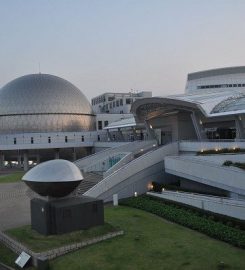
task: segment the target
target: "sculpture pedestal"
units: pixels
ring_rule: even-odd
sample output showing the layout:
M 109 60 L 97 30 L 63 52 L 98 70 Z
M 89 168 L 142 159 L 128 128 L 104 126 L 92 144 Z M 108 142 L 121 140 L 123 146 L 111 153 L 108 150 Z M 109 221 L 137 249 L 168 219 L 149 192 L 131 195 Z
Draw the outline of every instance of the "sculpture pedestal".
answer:
M 91 227 L 104 224 L 104 214 L 103 201 L 88 197 L 83 196 L 78 198 L 76 197 L 57 199 L 50 201 L 35 198 L 31 200 L 31 222 L 32 228 L 41 234 L 45 235 L 56 234 L 61 234 L 71 232 L 76 230 L 80 230 L 87 229 Z

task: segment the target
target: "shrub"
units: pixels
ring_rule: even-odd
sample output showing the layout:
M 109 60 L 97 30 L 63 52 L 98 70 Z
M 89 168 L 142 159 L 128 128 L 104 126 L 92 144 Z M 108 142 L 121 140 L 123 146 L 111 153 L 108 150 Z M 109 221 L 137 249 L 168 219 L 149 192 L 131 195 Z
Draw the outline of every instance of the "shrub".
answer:
M 228 160 L 224 162 L 223 165 L 224 166 L 232 166 L 245 170 L 245 163 L 238 162 L 234 162 L 234 163 L 231 161 Z
M 210 149 L 199 151 L 195 154 L 198 155 L 204 155 L 215 154 L 232 153 L 244 153 L 245 151 L 245 149 L 241 148 L 224 148 L 220 149 Z
M 173 205 L 165 204 L 162 200 L 162 202 L 155 200 L 148 196 L 141 196 L 137 197 L 121 200 L 120 204 L 144 210 L 157 215 L 164 218 L 190 228 L 196 230 L 214 238 L 227 242 L 238 247 L 245 248 L 245 232 L 243 231 L 215 221 L 202 216 L 200 216 L 183 208 L 177 208 Z
M 231 166 L 233 164 L 232 161 L 227 160 L 227 162 L 226 160 L 223 164 L 223 166 Z

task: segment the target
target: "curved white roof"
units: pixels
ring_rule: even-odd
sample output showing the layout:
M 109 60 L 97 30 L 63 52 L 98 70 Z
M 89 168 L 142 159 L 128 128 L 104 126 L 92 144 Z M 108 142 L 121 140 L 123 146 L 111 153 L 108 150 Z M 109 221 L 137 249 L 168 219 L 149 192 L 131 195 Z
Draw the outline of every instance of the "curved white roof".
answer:
M 223 103 L 224 101 L 232 99 L 233 100 L 239 99 L 240 97 L 245 95 L 245 90 L 239 89 L 241 90 L 229 91 L 230 90 L 223 91 L 219 90 L 219 91 L 202 92 L 193 94 L 187 94 L 171 96 L 167 96 L 166 98 L 169 98 L 177 100 L 186 101 L 195 104 L 207 117 L 217 116 L 221 114 L 226 114 L 227 110 L 220 111 L 214 110 L 218 105 Z M 241 107 L 240 105 L 239 112 L 240 113 L 245 113 L 245 106 Z M 238 113 L 238 110 L 234 110 L 230 109 L 228 114 Z
M 45 162 L 44 162 L 36 166 L 26 173 L 22 178 L 22 180 L 26 181 L 37 182 L 61 182 L 80 181 L 84 178 L 81 172 L 77 166 L 73 163 L 69 161 L 60 159 L 55 159 L 57 160 L 53 160 Z

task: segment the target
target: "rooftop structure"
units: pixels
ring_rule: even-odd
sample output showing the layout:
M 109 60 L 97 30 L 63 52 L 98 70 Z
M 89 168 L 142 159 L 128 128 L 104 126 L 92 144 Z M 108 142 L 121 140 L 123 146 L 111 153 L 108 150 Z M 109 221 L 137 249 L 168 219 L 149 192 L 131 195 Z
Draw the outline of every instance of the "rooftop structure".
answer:
M 91 102 L 92 104 L 93 111 L 97 114 L 103 113 L 118 114 L 126 114 L 130 113 L 131 106 L 135 100 L 152 96 L 152 92 L 143 91 L 141 92 L 133 93 L 135 92 L 124 93 L 116 93 L 108 92 L 93 98 Z
M 160 97 L 147 98 L 136 101 L 132 106 L 132 110 L 138 122 L 142 122 L 147 121 L 148 125 L 152 126 L 159 133 L 160 141 L 170 140 L 195 139 L 201 140 L 208 139 L 245 139 L 245 132 L 244 128 L 245 122 L 245 67 L 233 67 L 227 68 L 217 69 L 194 73 L 188 75 L 185 94 Z M 169 138 L 164 138 L 165 135 Z
M 204 71 L 196 72 L 188 74 L 186 88 L 186 93 L 193 93 L 200 92 L 200 90 L 209 91 L 209 90 L 213 91 L 226 90 L 234 91 L 238 90 L 245 89 L 245 69 L 244 65 L 239 67 L 230 67 L 214 69 Z

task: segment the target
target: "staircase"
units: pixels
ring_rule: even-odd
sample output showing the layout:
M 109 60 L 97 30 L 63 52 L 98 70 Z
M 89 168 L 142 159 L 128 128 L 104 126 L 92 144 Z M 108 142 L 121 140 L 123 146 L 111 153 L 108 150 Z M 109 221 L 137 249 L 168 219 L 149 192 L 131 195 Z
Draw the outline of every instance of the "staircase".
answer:
M 80 184 L 76 189 L 73 194 L 76 196 L 79 196 L 83 194 L 87 191 L 94 186 L 103 179 L 103 176 L 101 174 L 92 172 L 84 172 L 82 173 L 84 177 L 84 178 Z

